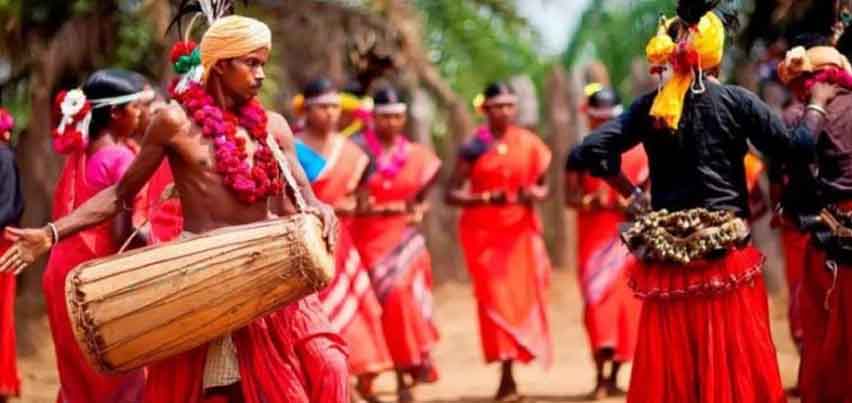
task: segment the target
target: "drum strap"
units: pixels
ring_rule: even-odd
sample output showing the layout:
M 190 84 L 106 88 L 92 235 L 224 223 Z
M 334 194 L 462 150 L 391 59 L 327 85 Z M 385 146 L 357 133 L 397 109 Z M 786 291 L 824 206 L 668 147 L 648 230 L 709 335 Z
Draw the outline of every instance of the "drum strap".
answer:
M 273 136 L 269 134 L 266 139 L 266 144 L 270 149 L 277 162 L 287 185 L 292 190 L 295 200 L 299 212 L 303 213 L 307 211 L 307 205 L 294 177 L 286 156 Z M 122 245 L 118 252 L 120 254 L 124 252 L 134 238 L 138 235 L 140 228 L 137 228 Z M 166 189 L 170 196 L 161 197 L 160 203 L 174 196 L 174 188 Z
M 273 155 L 277 161 L 285 181 L 292 191 L 299 211 L 303 213 L 307 211 L 307 206 L 303 196 L 300 191 L 293 174 L 286 156 L 273 136 L 269 134 L 266 139 L 266 142 Z

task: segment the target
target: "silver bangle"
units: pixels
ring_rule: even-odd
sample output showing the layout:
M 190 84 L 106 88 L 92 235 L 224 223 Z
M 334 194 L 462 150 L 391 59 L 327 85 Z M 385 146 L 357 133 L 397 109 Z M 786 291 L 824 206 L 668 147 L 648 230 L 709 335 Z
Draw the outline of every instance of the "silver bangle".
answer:
M 50 222 L 46 225 L 50 228 L 53 238 L 53 245 L 56 245 L 59 241 L 60 239 L 58 230 L 55 224 L 51 222 Z
M 827 117 L 828 114 L 826 110 L 822 107 L 818 105 L 814 104 L 810 104 L 805 108 L 808 110 L 812 110 L 821 114 L 823 117 Z

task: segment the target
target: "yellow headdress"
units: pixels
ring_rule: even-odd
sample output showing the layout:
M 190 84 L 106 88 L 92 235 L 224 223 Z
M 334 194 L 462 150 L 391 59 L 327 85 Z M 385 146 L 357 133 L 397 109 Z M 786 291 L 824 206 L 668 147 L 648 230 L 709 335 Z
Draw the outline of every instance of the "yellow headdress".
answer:
M 661 120 L 669 129 L 677 129 L 682 113 L 687 91 L 692 87 L 694 92 L 700 93 L 705 90 L 703 82 L 702 71 L 714 68 L 721 64 L 724 52 L 725 28 L 721 19 L 712 11 L 705 14 L 695 26 L 689 28 L 689 32 L 686 38 L 677 44 L 666 32 L 675 19 L 662 19 L 657 34 L 646 47 L 646 56 L 653 67 L 652 71 L 662 73 L 668 66 L 672 66 L 673 76 L 659 91 L 652 106 L 650 115 Z

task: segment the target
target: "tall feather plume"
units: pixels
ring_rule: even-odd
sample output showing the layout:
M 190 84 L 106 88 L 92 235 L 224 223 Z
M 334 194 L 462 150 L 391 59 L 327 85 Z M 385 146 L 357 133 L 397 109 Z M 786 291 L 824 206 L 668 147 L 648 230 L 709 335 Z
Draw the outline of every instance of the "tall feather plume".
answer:
M 706 13 L 715 9 L 720 4 L 721 0 L 678 0 L 677 9 L 677 14 L 680 18 L 682 20 L 691 26 L 697 24 Z
M 208 24 L 211 24 L 220 18 L 234 13 L 235 2 L 231 0 L 180 0 L 177 6 L 177 11 L 175 16 L 169 24 L 167 32 L 176 27 L 179 35 L 183 32 L 182 22 L 185 17 L 190 16 L 194 16 L 200 13 L 206 17 Z M 245 6 L 249 5 L 249 0 L 239 0 Z

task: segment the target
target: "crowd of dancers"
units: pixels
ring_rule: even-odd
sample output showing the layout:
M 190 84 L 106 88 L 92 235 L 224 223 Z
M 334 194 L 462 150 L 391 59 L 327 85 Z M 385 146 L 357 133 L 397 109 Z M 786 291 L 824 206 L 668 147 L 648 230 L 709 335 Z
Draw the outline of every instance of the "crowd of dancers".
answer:
M 554 347 L 547 299 L 551 267 L 535 205 L 551 197 L 547 177 L 553 154 L 539 136 L 515 123 L 519 99 L 511 87 L 499 81 L 485 88 L 478 108 L 485 120 L 464 142 L 451 166 L 405 134 L 408 104 L 392 86 L 373 89 L 370 103 L 340 91 L 328 78 L 311 81 L 294 101 L 295 123 L 263 107 L 257 97 L 273 42 L 268 27 L 256 19 L 231 15 L 213 2 L 204 9 L 210 23 L 200 42 L 177 42 L 170 57 L 177 76 L 165 95 L 139 74 L 119 69 L 98 70 L 78 88 L 57 94 L 53 146 L 66 159 L 54 196 L 52 221 L 41 228 L 17 229 L 24 206 L 20 185 L 27 175 L 18 171 L 9 141 L 15 120 L 4 110 L 0 115 L 0 228 L 5 228 L 0 253 L 0 396 L 19 396 L 20 388 L 15 362 L 14 276 L 49 252 L 43 287 L 59 371 L 59 402 L 378 402 L 373 382 L 387 370 L 396 374 L 396 400 L 411 403 L 416 385 L 440 381 L 440 365 L 432 354 L 440 338 L 433 314 L 431 257 L 419 226 L 442 168 L 450 173 L 443 195 L 445 205 L 461 209 L 458 233 L 476 302 L 483 361 L 501 365 L 495 401 L 522 400 L 514 374 L 514 364 L 552 363 Z M 765 159 L 773 180 L 773 200 L 780 201 L 776 222 L 782 227 L 791 295 L 791 327 L 802 357 L 798 392 L 806 403 L 852 403 L 852 296 L 848 240 L 852 231 L 852 123 L 852 67 L 827 37 L 807 36 L 777 63 L 776 85 L 793 96 L 770 107 L 749 91 L 717 81 L 730 15 L 713 1 L 680 1 L 676 18 L 664 19 L 646 50 L 653 72 L 668 76 L 658 89 L 623 108 L 616 92 L 600 83 L 587 83 L 583 110 L 591 130 L 564 161 L 565 205 L 578 211 L 578 273 L 592 361 L 597 374 L 590 400 L 622 395 L 617 380 L 622 365 L 633 360 L 628 403 L 780 403 L 787 399 L 781 384 L 762 275 L 765 257 L 751 242 L 748 222 L 760 213 L 758 179 Z M 70 326 L 65 298 L 65 276 L 80 263 L 117 254 L 130 237 L 129 247 L 154 245 L 224 227 L 292 214 L 302 201 L 321 217 L 335 246 L 336 274 L 326 288 L 196 349 L 121 375 L 101 374 L 87 364 Z M 299 192 L 287 192 L 274 157 L 279 147 L 293 171 Z M 633 234 L 621 234 L 618 224 L 635 220 Z M 698 228 L 686 238 L 673 236 Z

